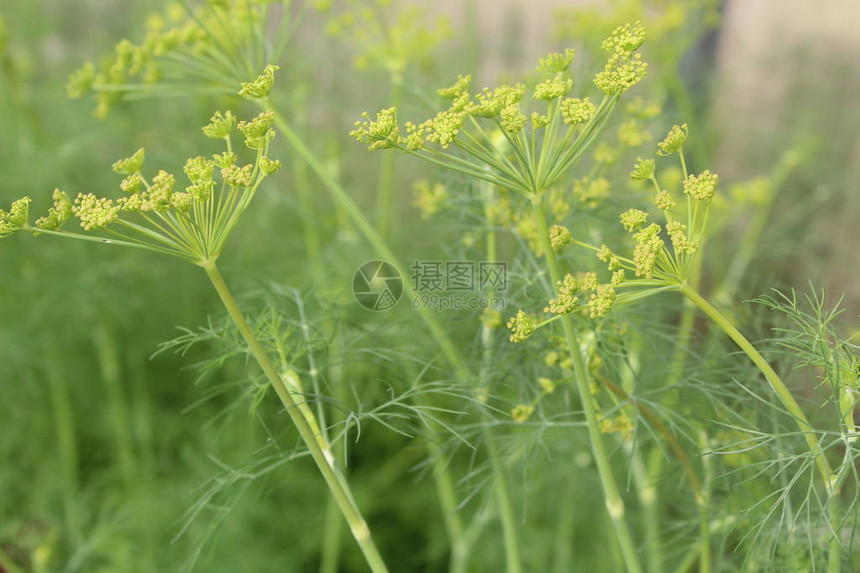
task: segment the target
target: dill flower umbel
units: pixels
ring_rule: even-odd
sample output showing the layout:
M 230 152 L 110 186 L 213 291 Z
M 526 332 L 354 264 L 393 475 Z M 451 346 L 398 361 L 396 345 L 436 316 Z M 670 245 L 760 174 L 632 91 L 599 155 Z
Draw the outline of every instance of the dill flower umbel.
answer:
M 29 214 L 29 206 L 32 200 L 28 197 L 24 197 L 13 202 L 8 212 L 0 209 L 0 238 L 6 237 L 26 227 Z
M 234 95 L 241 84 L 243 98 L 265 98 L 271 89 L 274 68 L 266 68 L 257 79 L 248 77 L 248 70 L 262 70 L 269 61 L 278 61 L 282 55 L 291 26 L 273 25 L 275 18 L 289 18 L 289 11 L 280 16 L 272 9 L 274 2 L 261 0 L 213 1 L 193 3 L 171 3 L 164 13 L 155 13 L 144 20 L 143 40 L 139 43 L 124 39 L 117 43 L 112 54 L 96 63 L 88 62 L 70 75 L 65 88 L 69 97 L 78 98 L 91 94 L 96 100 L 95 116 L 104 118 L 117 103 L 128 97 L 154 97 L 164 93 L 175 94 L 178 89 L 190 94 L 196 93 Z
M 637 24 L 620 26 L 602 44 L 603 50 L 612 53 L 604 69 L 595 76 L 594 82 L 600 90 L 609 95 L 617 95 L 625 92 L 640 82 L 646 74 L 647 64 L 642 61 L 641 54 L 634 53 L 643 43 L 645 36 L 644 26 L 637 22 Z
M 245 82 L 241 83 L 241 88 L 238 94 L 243 98 L 251 100 L 256 99 L 264 99 L 268 97 L 274 85 L 274 74 L 280 67 L 272 64 L 266 66 L 262 73 L 256 78 L 250 82 Z
M 561 101 L 560 108 L 565 124 L 572 125 L 588 122 L 594 115 L 597 110 L 588 97 L 584 98 L 568 98 Z
M 634 231 L 641 227 L 648 219 L 648 214 L 642 210 L 636 209 L 631 209 L 621 214 L 620 219 L 623 226 L 628 232 Z
M 631 179 L 638 181 L 643 181 L 650 180 L 650 178 L 654 176 L 656 166 L 654 159 L 647 159 L 637 158 L 636 162 L 632 171 L 631 172 Z
M 688 135 L 688 131 L 687 124 L 673 126 L 662 142 L 658 143 L 658 155 L 663 156 L 668 156 L 681 150 L 685 142 Z
M 645 66 L 636 50 L 645 38 L 643 28 L 637 24 L 620 27 L 603 43 L 610 56 L 605 70 L 594 79 L 606 94 L 603 101 L 596 105 L 588 98 L 566 97 L 575 85 L 570 69 L 574 54 L 573 50 L 547 55 L 537 64 L 538 78 L 534 84 L 512 83 L 471 92 L 471 76 L 459 75 L 454 83 L 436 91 L 449 107 L 436 112 L 431 118 L 418 122 L 407 121 L 400 125 L 396 107 L 382 109 L 373 120 L 366 111 L 351 132 L 351 136 L 372 150 L 395 148 L 439 166 L 530 196 L 547 193 L 594 139 L 594 135 L 604 127 L 618 97 L 642 78 Z M 608 192 L 608 181 L 598 178 L 580 184 L 583 202 L 594 205 L 603 199 Z M 636 129 L 637 138 L 643 136 L 640 128 Z
M 519 310 L 515 316 L 510 318 L 506 326 L 511 331 L 510 340 L 512 342 L 521 342 L 530 336 L 535 330 L 535 325 L 534 320 L 530 315 L 526 314 L 523 310 Z
M 534 406 L 525 404 L 519 404 L 513 408 L 511 412 L 511 416 L 515 422 L 519 423 L 523 423 L 529 420 L 535 410 Z
M 576 295 L 579 287 L 578 283 L 573 275 L 567 274 L 562 281 L 558 282 L 558 296 L 548 302 L 548 306 L 544 308 L 544 312 L 561 315 L 570 313 L 575 309 L 579 299 Z
M 565 245 L 569 244 L 572 239 L 572 235 L 569 229 L 561 225 L 554 225 L 550 230 L 550 242 L 553 249 L 557 251 L 564 247 Z
M 706 170 L 699 175 L 691 175 L 683 182 L 683 189 L 684 193 L 698 200 L 707 200 L 713 198 L 718 180 L 718 175 Z
M 135 247 L 172 255 L 200 264 L 210 263 L 218 257 L 229 234 L 264 179 L 280 167 L 280 162 L 267 157 L 266 152 L 273 136 L 271 112 L 264 112 L 249 120 L 238 123 L 247 148 L 255 153 L 256 159 L 252 164 L 238 165 L 238 154 L 231 152 L 189 158 L 183 168 L 190 184 L 178 188 L 176 176 L 164 170 L 159 170 L 149 180 L 143 173 L 146 155 L 144 148 L 112 164 L 113 172 L 126 176 L 119 185 L 124 195 L 116 199 L 89 193 L 79 193 L 73 201 L 60 189 L 54 191 L 53 204 L 47 215 L 37 219 L 33 226 L 28 225 L 28 198 L 15 201 L 9 213 L 0 210 L 0 235 L 4 236 L 18 230 L 27 230 L 36 235 L 49 234 Z M 216 136 L 229 146 L 234 117 L 228 112 L 215 114 L 212 121 L 204 130 L 207 136 Z M 63 225 L 73 216 L 77 218 L 82 229 L 87 232 L 101 231 L 101 235 L 89 236 L 62 230 Z

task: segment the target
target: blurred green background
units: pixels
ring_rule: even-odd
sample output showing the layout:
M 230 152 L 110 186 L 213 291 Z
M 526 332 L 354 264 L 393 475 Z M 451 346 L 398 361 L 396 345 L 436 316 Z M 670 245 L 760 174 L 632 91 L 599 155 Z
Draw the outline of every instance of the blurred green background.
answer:
M 186 328 L 223 324 L 216 298 L 197 268 L 153 255 L 22 234 L 0 242 L 0 552 L 0 570 L 115 572 L 196 570 L 200 571 L 316 571 L 326 496 L 308 460 L 284 461 L 296 440 L 272 399 L 251 408 L 255 372 L 240 355 L 208 366 L 223 340 L 193 346 L 186 355 L 155 351 Z M 654 78 L 675 74 L 683 83 L 679 91 L 657 82 L 651 90 L 667 100 L 657 135 L 674 122 L 686 121 L 703 143 L 693 158 L 694 169 L 714 168 L 727 183 L 770 174 L 788 149 L 803 149 L 804 158 L 782 187 L 740 292 L 751 298 L 773 285 L 804 287 L 808 278 L 836 293 L 846 292 L 849 315 L 855 318 L 860 300 L 856 220 L 860 214 L 860 68 L 859 3 L 851 0 L 730 0 L 718 6 L 719 18 L 706 25 L 682 22 L 673 38 L 689 32 L 678 49 L 652 64 Z M 179 170 L 179 159 L 199 153 L 199 130 L 214 110 L 237 102 L 193 96 L 120 103 L 105 120 L 94 119 L 90 101 L 66 98 L 66 76 L 88 60 L 100 60 L 123 37 L 141 40 L 141 24 L 165 2 L 93 0 L 4 0 L 0 16 L 0 205 L 26 194 L 33 196 L 35 213 L 46 209 L 55 186 L 71 192 L 112 189 L 119 183 L 109 166 L 144 145 L 150 162 Z M 384 394 L 385 384 L 414 376 L 433 353 L 418 354 L 413 372 L 392 364 L 414 350 L 406 338 L 419 327 L 409 312 L 376 320 L 358 312 L 347 293 L 354 268 L 374 255 L 332 206 L 316 180 L 280 148 L 285 168 L 260 196 L 222 261 L 250 310 L 277 306 L 294 318 L 299 300 L 308 307 L 313 336 L 296 347 L 340 348 L 330 370 L 348 369 L 351 387 Z M 441 15 L 451 21 L 451 36 L 408 72 L 408 102 L 461 74 L 474 73 L 482 86 L 530 68 L 539 55 L 566 45 L 590 20 L 570 16 L 589 9 L 614 24 L 643 2 L 448 0 L 424 3 L 428 27 Z M 354 68 L 355 46 L 325 33 L 327 15 L 311 12 L 304 17 L 281 63 L 279 99 L 290 102 L 298 126 L 360 204 L 372 213 L 378 163 L 346 135 L 361 111 L 379 109 L 389 96 L 385 72 Z M 425 469 L 407 439 L 368 423 L 349 455 L 352 480 L 394 571 L 444 571 L 446 564 L 444 532 Z M 411 198 L 412 182 L 427 174 L 422 166 L 403 161 L 395 168 L 393 240 L 405 260 L 446 254 L 459 239 L 461 221 L 421 220 Z M 305 183 L 322 220 L 321 278 L 306 258 L 300 205 L 291 188 Z M 476 571 L 498 571 L 498 540 L 490 532 Z M 551 545 L 537 525 L 550 507 L 533 507 L 530 543 Z M 362 562 L 349 541 L 345 541 L 343 571 L 361 571 Z M 726 253 L 747 222 L 742 216 L 728 223 Z M 563 473 L 541 483 L 550 492 Z M 576 527 L 588 528 L 587 506 Z M 660 61 L 677 64 L 677 69 L 659 69 Z

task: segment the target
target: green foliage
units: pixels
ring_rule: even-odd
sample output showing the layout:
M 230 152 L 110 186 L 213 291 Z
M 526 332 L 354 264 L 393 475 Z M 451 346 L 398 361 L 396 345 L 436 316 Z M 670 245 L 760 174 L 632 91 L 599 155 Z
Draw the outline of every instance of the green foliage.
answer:
M 746 180 L 720 158 L 717 135 L 725 136 L 702 92 L 684 71 L 690 62 L 717 88 L 715 68 L 690 51 L 719 23 L 716 1 L 612 0 L 605 8 L 561 8 L 541 40 L 542 58 L 519 57 L 519 34 L 507 31 L 477 57 L 478 18 L 467 9 L 462 27 L 429 15 L 435 7 L 394 0 L 327 2 L 220 0 L 95 8 L 46 0 L 41 19 L 15 4 L 0 19 L 0 163 L 0 269 L 0 456 L 15 463 L 0 464 L 0 571 L 259 571 L 642 572 L 687 571 L 854 571 L 860 485 L 857 421 L 860 363 L 851 300 L 832 303 L 813 286 L 806 295 L 790 290 L 789 262 L 833 263 L 800 237 L 791 220 L 811 227 L 812 189 L 822 186 L 835 160 L 799 137 L 764 140 L 776 161 L 760 164 Z M 409 280 L 413 261 L 506 262 L 507 281 L 444 294 L 447 307 L 421 308 L 424 292 Z M 378 258 L 390 262 L 403 277 L 403 299 L 391 310 L 373 314 L 354 302 L 350 289 L 356 267 Z M 367 104 L 384 108 L 355 123 L 350 143 L 346 127 Z M 240 298 L 234 299 L 215 262 L 223 262 Z M 86 96 L 94 98 L 100 122 L 86 116 Z

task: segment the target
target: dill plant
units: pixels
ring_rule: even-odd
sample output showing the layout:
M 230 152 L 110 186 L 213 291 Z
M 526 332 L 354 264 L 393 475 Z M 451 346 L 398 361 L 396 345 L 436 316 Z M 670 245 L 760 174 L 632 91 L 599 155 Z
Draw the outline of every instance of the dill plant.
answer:
M 617 28 L 603 45 L 610 61 L 595 79 L 601 100 L 572 95 L 571 50 L 542 59 L 535 80 L 472 93 L 469 76 L 438 92 L 451 106 L 424 122 L 400 124 L 397 105 L 359 123 L 352 135 L 374 149 L 396 149 L 454 174 L 456 182 L 474 192 L 484 224 L 463 234 L 463 242 L 482 240 L 486 261 L 498 260 L 500 230 L 510 230 L 527 250 L 526 274 L 543 292 L 508 319 L 510 341 L 545 352 L 544 364 L 528 364 L 535 388 L 499 410 L 498 364 L 511 349 L 500 344 L 504 320 L 498 312 L 485 312 L 476 325 L 481 353 L 475 368 L 439 321 L 425 312 L 421 316 L 458 381 L 468 383 L 470 396 L 456 393 L 455 400 L 476 400 L 479 417 L 473 424 L 459 418 L 451 434 L 484 437 L 489 450 L 503 433 L 512 442 L 523 439 L 516 431 L 555 421 L 535 421 L 543 404 L 558 397 L 567 382 L 574 382 L 586 422 L 558 423 L 565 430 L 586 426 L 611 524 L 628 571 L 664 571 L 669 557 L 678 557 L 677 571 L 718 568 L 719 553 L 712 552 L 716 534 L 740 529 L 740 522 L 712 501 L 721 461 L 782 483 L 776 494 L 761 483 L 754 494 L 782 503 L 789 521 L 797 516 L 786 499 L 806 485 L 784 475 L 815 471 L 808 483 L 826 518 L 827 531 L 806 530 L 811 544 L 827 539 L 829 571 L 839 571 L 845 560 L 838 533 L 849 522 L 856 500 L 842 508 L 840 496 L 855 478 L 856 432 L 852 417 L 856 393 L 856 361 L 851 344 L 829 328 L 831 318 L 815 298 L 811 315 L 802 313 L 795 299 L 765 298 L 765 305 L 784 312 L 800 327 L 776 342 L 817 369 L 835 407 L 838 431 L 821 431 L 808 419 L 769 355 L 749 343 L 730 307 L 751 252 L 739 252 L 721 289 L 707 296 L 699 284 L 704 247 L 747 198 L 759 217 L 745 244 L 755 243 L 778 187 L 798 161 L 789 154 L 770 179 L 743 189 L 726 202 L 711 171 L 688 173 L 684 152 L 689 150 L 686 125 L 676 126 L 658 148 L 658 157 L 678 155 L 678 168 L 639 159 L 631 173 L 639 194 L 619 222 L 596 230 L 570 223 L 569 196 L 578 199 L 577 222 L 583 221 L 580 211 L 614 208 L 622 201 L 604 171 L 617 160 L 608 145 L 610 117 L 623 108 L 629 117 L 616 135 L 629 148 L 640 148 L 649 138 L 641 123 L 660 114 L 660 107 L 638 98 L 620 107 L 621 97 L 643 77 L 646 67 L 637 54 L 645 32 L 636 25 Z M 242 317 L 215 265 L 229 234 L 268 172 L 279 165 L 267 155 L 273 124 L 323 182 L 341 208 L 380 255 L 400 265 L 384 237 L 359 210 L 326 163 L 294 129 L 293 110 L 268 97 L 289 32 L 288 2 L 239 1 L 172 9 L 164 20 L 152 20 L 146 41 L 137 47 L 125 40 L 103 70 L 88 64 L 69 80 L 70 95 L 96 94 L 99 116 L 122 100 L 154 96 L 209 95 L 237 96 L 235 86 L 245 84 L 241 94 L 265 111 L 242 129 L 257 157 L 251 165 L 231 164 L 233 114 L 216 115 L 205 134 L 226 140 L 228 153 L 188 161 L 190 189 L 174 191 L 170 174 L 142 175 L 143 151 L 115 165 L 126 177 L 120 202 L 85 194 L 74 200 L 57 190 L 50 213 L 30 224 L 29 201 L 22 198 L 0 214 L 0 237 L 20 231 L 111 243 L 168 254 L 204 267 L 243 337 L 269 378 L 282 399 L 305 393 L 283 352 L 282 315 L 264 316 L 259 324 Z M 634 347 L 658 328 L 647 323 L 647 334 L 628 333 L 611 319 L 644 299 L 661 301 L 678 292 L 687 299 L 665 387 L 687 389 L 701 381 L 683 379 L 698 307 L 750 357 L 782 403 L 774 407 L 765 391 L 753 399 L 771 406 L 772 432 L 735 423 L 718 434 L 725 443 L 718 446 L 709 429 L 679 423 L 667 413 L 674 405 L 661 405 L 638 393 L 646 351 Z M 668 534 L 660 530 L 662 509 L 655 484 L 663 450 L 679 463 L 693 495 L 699 537 L 683 556 L 668 555 Z M 465 571 L 487 517 L 478 512 L 469 525 L 450 472 L 443 450 L 430 438 L 428 450 L 448 533 L 452 571 Z M 522 525 L 514 518 L 509 488 L 503 485 L 488 511 L 501 514 L 508 572 L 528 569 Z M 315 412 L 301 401 L 287 408 L 313 452 L 348 434 L 353 415 L 334 437 L 328 435 L 320 399 Z M 635 539 L 635 515 L 624 507 L 617 465 L 609 463 L 614 444 L 624 455 L 646 527 L 642 548 Z M 357 47 L 390 73 L 394 105 L 403 68 L 403 45 L 385 51 L 385 35 Z M 416 202 L 426 216 L 462 204 L 454 189 L 434 182 L 417 185 Z M 385 221 L 386 179 L 394 168 L 389 151 L 381 163 L 376 223 Z M 490 480 L 506 480 L 514 456 L 490 451 Z M 775 567 L 788 567 L 800 552 L 774 542 Z M 439 397 L 408 391 L 390 404 L 430 404 Z M 646 430 L 652 432 L 657 456 L 642 457 L 639 442 Z M 699 390 L 728 404 L 731 392 L 701 383 Z M 676 31 L 678 10 L 668 5 L 664 33 Z M 753 375 L 735 364 L 737 376 L 754 395 Z M 63 228 L 69 218 L 78 217 L 88 233 L 73 233 Z M 567 267 L 589 268 L 587 260 L 609 268 L 587 273 L 566 273 Z M 746 571 L 767 567 L 767 558 L 745 557 Z M 570 521 L 559 519 L 559 546 L 569 540 Z M 236 484 L 235 472 L 214 478 L 224 489 Z M 590 150 L 597 166 L 589 175 L 581 164 Z M 683 441 L 693 442 L 702 455 L 690 460 Z M 806 452 L 784 456 L 797 440 L 806 443 Z M 259 462 L 272 469 L 291 459 L 274 457 Z M 373 568 L 384 571 L 373 550 L 364 547 Z M 247 468 L 250 479 L 267 470 L 253 464 Z M 798 530 L 782 525 L 788 539 L 799 539 Z M 836 451 L 844 447 L 843 461 L 830 468 Z M 346 484 L 335 474 L 334 498 Z M 252 343 L 272 333 L 273 346 Z M 640 200 L 648 186 L 654 190 L 651 203 Z M 385 406 L 363 413 L 379 420 Z M 617 2 L 639 14 L 639 2 Z M 428 415 L 429 427 L 443 427 L 442 420 Z M 380 13 L 357 12 L 375 24 Z M 542 268 L 529 266 L 531 254 L 542 260 Z M 214 331 L 209 338 L 222 340 L 228 334 Z M 188 335 L 179 345 L 205 337 Z M 786 432 L 783 418 L 798 427 Z M 309 210 L 304 224 L 317 224 Z M 616 238 L 622 227 L 630 241 Z M 326 539 L 338 536 L 326 525 Z M 419 406 L 410 412 L 424 421 Z M 712 360 L 726 363 L 724 352 Z
M 574 84 L 568 73 L 574 54 L 573 50 L 546 56 L 537 67 L 539 77 L 533 85 L 510 84 L 471 93 L 471 76 L 462 76 L 450 87 L 438 90 L 439 96 L 450 101 L 450 106 L 424 122 L 401 122 L 397 107 L 387 108 L 356 123 L 352 136 L 373 150 L 397 150 L 441 168 L 523 197 L 532 214 L 530 219 L 516 214 L 508 219 L 519 219 L 516 231 L 543 260 L 554 292 L 543 309 L 544 319 L 522 309 L 508 320 L 511 342 L 522 342 L 538 331 L 560 323 L 569 368 L 581 402 L 609 516 L 628 571 L 643 570 L 627 518 L 603 433 L 630 434 L 634 429 L 623 407 L 614 418 L 601 412 L 594 398 L 590 352 L 586 350 L 590 327 L 613 310 L 663 293 L 678 292 L 687 300 L 672 380 L 676 381 L 692 328 L 692 308 L 698 308 L 746 354 L 769 386 L 785 413 L 794 421 L 816 475 L 809 486 L 820 493 L 829 528 L 828 570 L 841 571 L 844 557 L 839 531 L 842 521 L 839 489 L 844 463 L 834 470 L 818 432 L 781 376 L 741 332 L 732 319 L 699 292 L 702 251 L 709 234 L 709 220 L 719 178 L 709 170 L 689 173 L 684 151 L 688 133 L 687 125 L 676 125 L 656 148 L 658 157 L 678 156 L 682 177 L 673 191 L 659 184 L 655 159 L 637 159 L 630 178 L 653 187 L 653 201 L 648 211 L 635 208 L 622 212 L 620 224 L 633 238 L 632 254 L 625 256 L 605 245 L 589 245 L 560 223 L 565 212 L 554 212 L 556 187 L 600 135 L 620 97 L 642 79 L 647 68 L 637 51 L 644 40 L 644 30 L 639 24 L 617 27 L 601 46 L 610 54 L 606 67 L 593 78 L 604 98 L 596 105 L 585 97 L 569 97 Z M 635 402 L 623 388 L 599 376 L 599 383 L 656 425 L 687 472 L 699 514 L 700 542 L 689 555 L 699 561 L 699 571 L 710 571 L 714 558 L 711 549 L 710 464 L 704 460 L 702 470 L 696 470 L 670 433 L 647 407 Z M 602 281 L 598 273 L 564 274 L 557 252 L 577 247 L 589 250 L 608 267 L 608 278 Z M 510 413 L 515 422 L 526 422 L 535 411 L 535 402 L 555 391 L 555 381 L 540 377 L 540 390 L 535 401 L 517 404 Z M 643 507 L 653 502 L 651 478 L 632 449 L 631 470 L 637 480 Z M 448 199 L 446 190 L 426 185 L 418 188 L 417 204 L 430 214 Z M 797 163 L 796 156 L 790 154 L 773 178 L 780 181 Z M 769 207 L 778 184 L 764 186 L 761 203 Z M 740 270 L 748 264 L 748 254 L 735 259 Z M 654 556 L 648 567 L 657 572 L 661 558 Z M 708 437 L 703 434 L 699 446 L 707 450 Z M 649 222 L 655 211 L 663 223 Z M 652 527 L 660 522 L 655 513 L 651 515 Z M 585 204 L 590 200 L 587 193 L 578 194 Z M 505 203 L 500 209 L 515 209 L 514 203 Z M 760 224 L 750 232 L 760 233 Z
M 373 571 L 387 571 L 343 474 L 317 424 L 315 415 L 299 397 L 303 392 L 299 376 L 287 362 L 277 369 L 244 316 L 221 274 L 217 262 L 228 239 L 265 179 L 280 168 L 281 163 L 268 157 L 269 144 L 274 136 L 272 111 L 266 111 L 249 120 L 240 121 L 228 111 L 215 113 L 202 132 L 209 138 L 222 141 L 226 150 L 208 157 L 198 156 L 186 160 L 184 171 L 189 183 L 183 190 L 177 189 L 175 176 L 163 170 L 149 178 L 143 174 L 145 149 L 112 164 L 114 172 L 125 176 L 119 186 L 125 195 L 115 200 L 90 193 L 79 193 L 74 200 L 58 188 L 53 195 L 53 205 L 47 214 L 31 223 L 29 213 L 30 197 L 15 200 L 8 211 L 0 211 L 0 237 L 27 232 L 135 248 L 179 258 L 203 268 L 224 306 L 291 418 L 350 527 L 353 535 Z M 274 67 L 269 67 L 260 77 L 241 86 L 240 94 L 247 99 L 266 98 L 272 89 Z M 232 143 L 237 129 L 246 148 L 253 152 L 254 163 L 241 164 Z M 63 228 L 71 218 L 77 218 L 84 233 L 70 231 Z
M 568 285 L 563 283 L 546 216 L 545 196 L 597 137 L 622 94 L 641 81 L 647 68 L 637 50 L 644 41 L 644 29 L 638 24 L 619 27 L 601 45 L 609 55 L 604 68 L 593 80 L 605 96 L 597 106 L 588 98 L 567 97 L 574 83 L 568 72 L 574 57 L 574 50 L 549 55 L 541 60 L 537 70 L 545 78 L 531 88 L 532 108 L 523 102 L 527 90 L 524 84 L 503 85 L 493 89 L 486 88 L 473 96 L 470 92 L 471 76 L 460 76 L 455 84 L 438 92 L 440 96 L 452 101 L 451 106 L 423 123 L 406 122 L 400 127 L 396 108 L 385 109 L 372 118 L 367 114 L 352 133 L 357 140 L 368 144 L 371 150 L 397 149 L 433 164 L 520 194 L 531 203 L 535 235 L 553 283 L 558 285 L 556 304 L 569 308 L 559 313 L 587 422 L 592 449 L 597 463 L 606 504 L 628 571 L 642 571 L 638 555 L 624 515 L 624 506 L 599 427 L 599 421 L 590 397 L 589 375 L 579 344 L 577 331 L 569 315 L 575 300 L 571 300 Z M 614 300 L 614 289 L 594 284 L 595 292 L 588 304 L 594 315 L 605 314 Z M 512 340 L 522 340 L 536 330 L 533 320 L 521 312 L 511 322 Z M 528 410 L 520 410 L 514 416 L 527 416 Z M 556 232 L 556 247 L 564 243 Z M 466 159 L 449 149 L 454 146 Z

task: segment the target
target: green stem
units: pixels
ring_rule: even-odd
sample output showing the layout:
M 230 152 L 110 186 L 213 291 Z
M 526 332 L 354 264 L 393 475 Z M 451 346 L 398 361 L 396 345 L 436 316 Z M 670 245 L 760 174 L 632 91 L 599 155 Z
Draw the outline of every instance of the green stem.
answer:
M 619 546 L 629 573 L 641 573 L 642 569 L 625 518 L 625 509 L 608 456 L 602 433 L 600 432 L 595 407 L 591 396 L 589 374 L 580 349 L 577 333 L 570 315 L 563 315 L 561 321 L 569 354 L 573 364 L 577 388 L 582 404 L 588 430 L 591 448 L 598 470 L 604 496 L 605 506 L 610 517 Z M 550 242 L 547 222 L 542 203 L 543 193 L 533 199 L 533 211 L 539 235 L 541 239 L 545 258 L 549 270 L 553 294 L 558 295 L 557 285 L 561 280 L 559 265 Z
M 129 422 L 128 405 L 121 378 L 118 354 L 112 338 L 103 324 L 99 324 L 93 332 L 92 337 L 96 352 L 99 367 L 107 398 L 108 412 L 113 430 L 117 458 L 124 488 L 128 496 L 133 494 L 136 489 L 136 465 Z
M 508 573 L 520 573 L 522 569 L 522 562 L 520 553 L 516 520 L 510 500 L 510 494 L 507 478 L 507 469 L 500 459 L 496 446 L 493 440 L 489 426 L 483 426 L 482 434 L 487 445 L 488 453 L 496 478 L 494 486 L 496 501 L 499 506 L 499 512 L 503 530 L 507 569 Z M 484 209 L 487 222 L 486 247 L 486 258 L 488 263 L 497 263 L 497 246 L 496 235 L 491 222 L 491 209 L 494 198 L 493 188 L 489 184 L 485 184 Z M 490 381 L 490 368 L 494 359 L 491 345 L 492 331 L 485 321 L 482 325 L 481 339 L 482 343 L 482 360 L 479 380 L 483 388 L 488 388 Z M 488 297 L 494 297 L 495 291 L 490 288 L 486 293 Z
M 485 431 L 484 435 L 490 461 L 495 475 L 494 490 L 496 503 L 498 507 L 503 533 L 506 562 L 506 572 L 511 573 L 522 573 L 522 568 L 515 514 L 510 499 L 509 486 L 507 480 L 507 471 L 500 459 L 498 451 L 488 432 Z
M 428 447 L 433 460 L 433 473 L 436 490 L 442 510 L 451 553 L 449 567 L 449 573 L 466 573 L 470 548 L 466 533 L 459 515 L 457 497 L 444 458 L 438 445 L 432 441 L 428 441 Z
M 682 284 L 679 290 L 708 316 L 712 320 L 743 350 L 764 376 L 789 414 L 793 417 L 806 442 L 828 494 L 831 494 L 831 470 L 830 465 L 820 445 L 815 437 L 815 431 L 797 402 L 786 385 L 765 359 L 731 322 L 731 321 L 687 284 Z
M 392 193 L 394 170 L 395 153 L 385 153 L 381 155 L 376 202 L 376 224 L 379 234 L 383 237 L 387 236 L 391 225 L 392 213 L 394 209 Z M 402 78 L 398 72 L 391 79 L 391 95 L 390 99 L 392 107 L 398 107 L 401 99 L 402 83 Z
M 329 495 L 327 499 L 324 526 L 324 531 L 321 556 L 321 561 L 319 571 L 321 573 L 337 573 L 339 565 L 340 556 L 341 536 L 342 521 L 340 517 L 340 510 L 333 495 Z
M 393 265 L 402 276 L 407 276 L 402 265 L 384 239 L 369 222 L 356 204 L 337 181 L 327 175 L 326 169 L 315 155 L 289 125 L 282 116 L 276 113 L 275 122 L 281 132 L 297 155 L 303 159 L 336 200 L 341 205 L 367 241 L 372 245 L 378 255 Z M 430 309 L 419 307 L 419 314 L 448 361 L 455 369 L 462 379 L 468 378 L 468 371 L 453 342 L 447 332 L 431 313 Z M 404 281 L 404 290 L 410 301 L 416 294 L 411 287 L 410 281 Z
M 647 567 L 651 573 L 663 573 L 663 554 L 660 533 L 660 515 L 658 503 L 658 492 L 651 474 L 643 460 L 641 453 L 634 445 L 625 441 L 624 446 L 630 458 L 631 471 L 638 499 L 643 512 L 643 520 Z
M 282 378 L 278 373 L 241 311 L 215 263 L 210 261 L 201 265 L 205 271 L 228 313 L 248 345 L 250 351 L 270 382 L 303 440 L 350 528 L 353 536 L 361 549 L 370 568 L 375 573 L 388 573 L 388 570 L 372 539 L 369 528 L 359 509 L 331 451 L 323 448 L 317 436 Z

